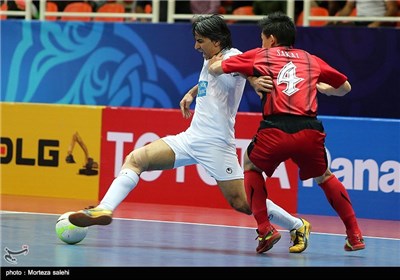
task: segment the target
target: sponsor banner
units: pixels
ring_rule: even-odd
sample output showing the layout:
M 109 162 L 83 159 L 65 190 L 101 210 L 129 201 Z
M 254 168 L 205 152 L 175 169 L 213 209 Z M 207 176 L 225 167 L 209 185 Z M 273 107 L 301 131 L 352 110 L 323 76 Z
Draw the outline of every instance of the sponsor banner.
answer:
M 167 135 L 173 135 L 185 130 L 190 125 L 190 120 L 183 119 L 180 111 L 173 109 L 155 109 L 108 107 L 103 110 L 103 120 L 101 152 L 101 166 L 99 200 L 104 196 L 113 179 L 118 173 L 126 155 L 134 149 Z M 198 165 L 194 165 L 171 170 L 144 172 L 138 185 L 128 196 L 125 201 L 209 207 L 224 208 L 231 208 L 216 185 L 215 180 L 208 175 L 203 168 Z M 273 176 L 267 180 L 269 194 L 271 199 L 289 212 L 297 212 L 297 185 L 298 179 L 296 166 L 289 161 L 280 166 Z M 261 116 L 258 114 L 242 113 L 237 116 L 236 132 L 237 150 L 240 162 L 242 163 L 244 152 L 258 127 Z
M 326 143 L 331 170 L 345 186 L 349 194 L 356 213 L 357 217 L 362 218 L 393 220 L 400 220 L 400 120 L 394 119 L 379 119 L 326 117 L 320 117 L 324 124 L 327 135 Z M 298 212 L 303 214 L 336 215 L 321 189 L 311 179 L 303 182 L 300 181 L 298 207 Z
M 90 200 L 98 198 L 100 146 L 101 120 L 101 107 L 92 106 L 54 105 L 17 103 L 0 103 L 2 119 L 1 124 L 1 141 L 0 145 L 1 165 L 1 194 L 52 197 L 86 199 Z M 66 163 L 66 156 L 70 149 L 75 163 Z M 86 166 L 86 155 L 92 158 L 93 162 L 90 166 Z
M 173 109 L 146 109 L 142 108 L 31 104 L 23 103 L 0 103 L 2 118 L 0 152 L 1 158 L 1 194 L 22 195 L 85 199 L 101 199 L 119 170 L 127 154 L 134 149 L 167 135 L 176 134 L 186 129 L 191 121 L 183 119 L 179 110 Z M 327 133 L 326 145 L 331 169 L 345 186 L 351 198 L 357 217 L 391 220 L 400 220 L 400 120 L 385 119 L 346 118 L 321 116 Z M 144 172 L 138 185 L 124 201 L 223 208 L 230 208 L 214 181 L 200 166 L 194 165 L 171 170 Z M 336 215 L 321 189 L 312 180 L 302 181 L 298 179 L 297 168 L 290 160 L 280 165 L 272 177 L 266 179 L 270 198 L 291 213 L 323 215 Z M 237 117 L 236 130 L 236 142 L 239 159 L 242 164 L 244 152 L 258 127 L 261 115 L 252 113 L 239 113 Z M 72 153 L 75 163 L 67 163 L 66 159 L 69 149 Z M 94 164 L 87 168 L 85 153 L 93 159 Z

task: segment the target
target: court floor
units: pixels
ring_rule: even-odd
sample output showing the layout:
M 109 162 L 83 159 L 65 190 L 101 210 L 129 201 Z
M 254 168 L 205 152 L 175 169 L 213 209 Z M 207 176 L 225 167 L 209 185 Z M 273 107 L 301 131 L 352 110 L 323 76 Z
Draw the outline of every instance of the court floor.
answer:
M 253 218 L 236 212 L 230 209 L 209 209 L 181 206 L 123 203 L 115 213 L 115 218 L 111 225 L 90 227 L 86 238 L 78 244 L 69 245 L 58 239 L 55 233 L 55 224 L 58 217 L 63 213 L 80 209 L 91 204 L 87 201 L 69 201 L 65 205 L 56 199 L 20 197 L 14 198 L 2 195 L 1 222 L 2 269 L 14 268 L 54 267 L 58 268 L 81 267 L 213 267 L 383 267 L 399 268 L 400 263 L 400 221 L 384 221 L 359 219 L 360 226 L 363 231 L 367 249 L 354 252 L 346 252 L 343 248 L 345 238 L 343 225 L 338 217 L 302 216 L 313 224 L 309 247 L 301 254 L 289 254 L 290 239 L 288 231 L 280 228 L 282 238 L 271 250 L 263 254 L 256 254 L 255 249 L 257 244 Z M 21 211 L 21 204 L 26 208 Z

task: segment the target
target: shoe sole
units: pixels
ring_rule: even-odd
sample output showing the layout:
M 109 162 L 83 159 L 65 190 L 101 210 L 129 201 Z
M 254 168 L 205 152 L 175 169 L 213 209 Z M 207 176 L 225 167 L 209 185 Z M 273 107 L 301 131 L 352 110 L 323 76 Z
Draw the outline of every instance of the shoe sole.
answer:
M 112 217 L 110 216 L 105 215 L 97 217 L 90 217 L 83 213 L 77 212 L 78 213 L 71 214 L 69 217 L 69 221 L 74 225 L 80 227 L 86 227 L 94 225 L 109 225 L 112 221 Z
M 356 251 L 365 249 L 365 246 L 357 248 L 351 247 L 347 247 L 349 246 L 345 245 L 344 250 L 347 251 Z
M 266 247 L 264 247 L 261 249 L 257 250 L 257 253 L 260 254 L 268 251 L 281 239 L 281 235 L 280 235 L 276 237 L 274 237 L 276 238 L 272 240 L 272 244 L 271 242 L 270 245 Z

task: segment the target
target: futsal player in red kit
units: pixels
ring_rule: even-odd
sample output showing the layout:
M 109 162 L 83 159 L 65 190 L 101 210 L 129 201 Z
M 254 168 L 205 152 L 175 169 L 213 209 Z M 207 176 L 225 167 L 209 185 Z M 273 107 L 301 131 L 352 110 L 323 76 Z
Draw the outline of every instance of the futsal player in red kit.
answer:
M 319 58 L 303 50 L 294 48 L 296 33 L 296 27 L 291 18 L 280 12 L 276 12 L 265 17 L 260 21 L 262 48 L 257 48 L 231 57 L 225 60 L 221 60 L 221 56 L 217 55 L 210 61 L 209 72 L 215 75 L 238 72 L 246 76 L 255 76 L 270 75 L 273 79 L 274 87 L 270 93 L 257 93 L 261 97 L 263 119 L 256 134 L 247 149 L 244 160 L 245 184 L 247 199 L 258 225 L 258 246 L 255 252 L 259 253 L 268 252 L 280 238 L 280 234 L 271 224 L 267 214 L 265 201 L 268 196 L 267 190 L 262 173 L 271 176 L 280 163 L 290 159 L 298 165 L 300 180 L 313 178 L 324 192 L 326 197 L 345 225 L 347 237 L 344 247 L 345 251 L 354 251 L 364 249 L 365 245 L 349 196 L 344 186 L 329 169 L 325 147 L 325 140 L 326 136 L 322 122 L 317 118 L 317 92 L 328 95 L 343 96 L 351 90 L 351 86 L 346 76 L 335 69 Z

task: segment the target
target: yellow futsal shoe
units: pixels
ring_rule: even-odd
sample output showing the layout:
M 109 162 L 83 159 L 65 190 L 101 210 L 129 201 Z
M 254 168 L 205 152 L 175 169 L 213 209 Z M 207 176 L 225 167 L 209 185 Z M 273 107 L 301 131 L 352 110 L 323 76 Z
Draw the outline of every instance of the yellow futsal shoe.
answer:
M 70 215 L 69 216 L 69 221 L 76 226 L 82 227 L 86 227 L 94 225 L 107 225 L 111 223 L 112 221 L 112 211 L 94 207 L 93 206 L 89 206 L 89 207 L 83 210 L 74 213 Z
M 308 245 L 309 236 L 311 231 L 311 224 L 307 221 L 306 220 L 301 218 L 302 222 L 303 222 L 303 226 L 298 229 L 294 229 L 290 231 L 291 239 L 292 244 L 293 242 L 293 246 L 289 247 L 289 252 L 292 253 L 300 253 L 304 251 L 307 247 Z

